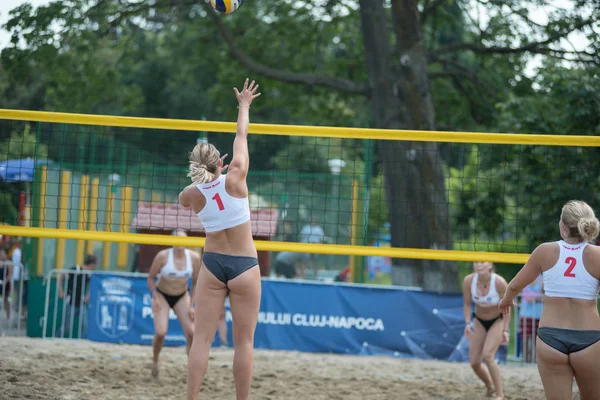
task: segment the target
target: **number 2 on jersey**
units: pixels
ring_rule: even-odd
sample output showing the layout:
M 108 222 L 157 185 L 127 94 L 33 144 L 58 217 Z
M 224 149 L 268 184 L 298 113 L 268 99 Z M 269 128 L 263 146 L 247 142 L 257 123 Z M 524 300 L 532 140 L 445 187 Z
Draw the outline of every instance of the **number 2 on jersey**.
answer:
M 223 211 L 225 208 L 221 198 L 219 194 L 220 193 L 217 193 L 211 198 L 216 201 L 219 211 Z
M 565 263 L 569 264 L 569 266 L 564 273 L 564 276 L 567 277 L 576 277 L 576 275 L 572 272 L 576 265 L 576 259 L 573 257 L 567 257 L 565 261 Z

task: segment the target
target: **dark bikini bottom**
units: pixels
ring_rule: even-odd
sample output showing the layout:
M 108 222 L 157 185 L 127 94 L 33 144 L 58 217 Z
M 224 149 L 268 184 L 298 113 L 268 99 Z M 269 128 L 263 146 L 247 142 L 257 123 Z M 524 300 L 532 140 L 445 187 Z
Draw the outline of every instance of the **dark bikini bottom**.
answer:
M 210 272 L 218 279 L 226 285 L 230 279 L 231 280 L 258 264 L 258 259 L 254 257 L 236 256 L 227 255 L 223 254 L 206 252 L 203 256 L 203 263 Z
M 474 312 L 473 314 L 473 317 L 477 319 L 480 322 L 487 332 L 496 321 L 503 318 L 503 316 L 501 313 L 498 317 L 488 320 L 484 320 L 476 316 Z
M 551 347 L 566 355 L 580 351 L 600 341 L 600 331 L 596 330 L 576 330 L 546 327 L 540 327 L 538 330 L 538 335 L 539 339 Z
M 166 300 L 170 308 L 174 308 L 174 307 L 178 302 L 178 301 L 186 295 L 187 291 L 183 292 L 182 294 L 176 295 L 168 295 L 161 291 L 157 288 L 156 291 L 162 295 Z

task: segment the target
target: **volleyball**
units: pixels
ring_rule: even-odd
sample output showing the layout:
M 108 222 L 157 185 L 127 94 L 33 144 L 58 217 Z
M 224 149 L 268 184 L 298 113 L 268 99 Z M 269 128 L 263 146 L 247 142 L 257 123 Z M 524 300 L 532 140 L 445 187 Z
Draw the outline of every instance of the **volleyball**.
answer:
M 211 4 L 214 9 L 218 12 L 224 14 L 229 14 L 234 12 L 242 5 L 242 0 L 210 0 Z

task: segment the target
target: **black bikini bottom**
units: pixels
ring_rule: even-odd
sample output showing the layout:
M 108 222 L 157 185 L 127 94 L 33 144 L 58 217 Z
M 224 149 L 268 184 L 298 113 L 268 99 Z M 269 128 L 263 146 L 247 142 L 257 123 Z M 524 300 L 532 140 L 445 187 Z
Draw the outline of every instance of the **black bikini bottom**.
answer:
M 477 317 L 475 313 L 472 313 L 473 317 L 477 319 L 480 322 L 487 332 L 496 321 L 503 318 L 503 316 L 501 313 L 499 316 L 489 320 L 484 320 L 478 317 Z
M 162 295 L 166 300 L 170 308 L 174 308 L 174 307 L 178 302 L 181 298 L 182 298 L 187 294 L 187 290 L 181 294 L 177 295 L 168 295 L 161 291 L 157 288 L 156 291 Z

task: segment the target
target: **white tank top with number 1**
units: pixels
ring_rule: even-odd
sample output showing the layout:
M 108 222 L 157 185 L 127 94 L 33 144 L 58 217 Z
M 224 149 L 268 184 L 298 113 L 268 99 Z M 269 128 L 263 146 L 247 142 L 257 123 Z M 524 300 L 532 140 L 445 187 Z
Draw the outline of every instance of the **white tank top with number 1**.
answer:
M 201 221 L 204 227 L 206 232 L 214 232 L 223 230 L 240 225 L 250 220 L 250 211 L 248 198 L 235 198 L 228 194 L 226 190 L 226 175 L 221 175 L 215 180 L 208 183 L 196 185 L 197 189 L 206 197 L 206 205 L 197 215 Z
M 569 244 L 561 240 L 557 242 L 560 249 L 560 254 L 557 263 L 551 268 L 543 272 L 544 292 L 546 296 L 553 297 L 559 297 L 592 300 L 596 299 L 599 291 L 599 281 L 588 272 L 585 267 L 583 261 L 583 252 L 588 243 L 573 244 Z

